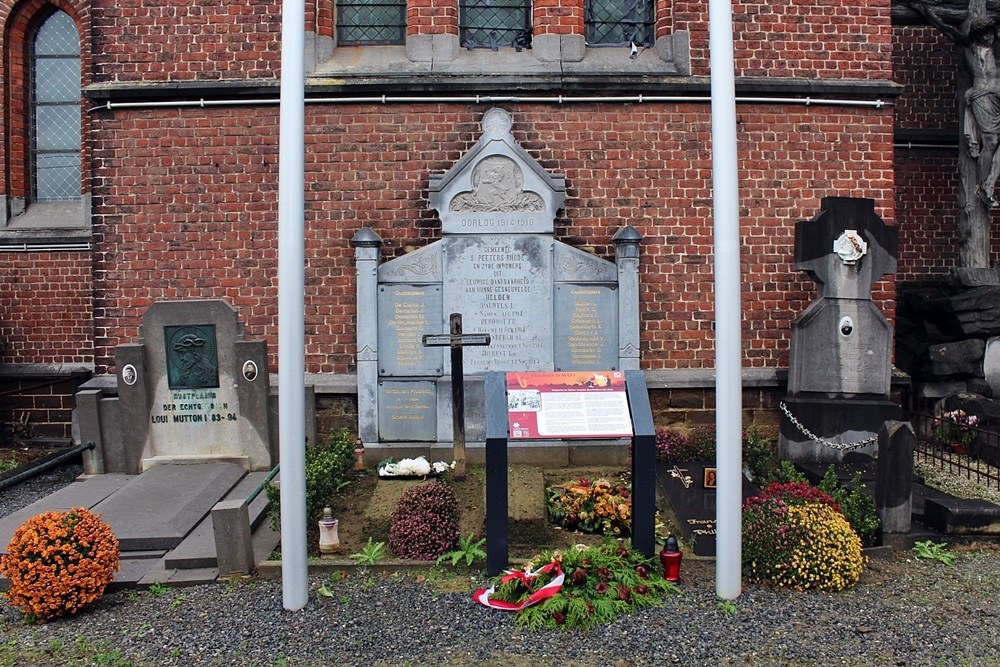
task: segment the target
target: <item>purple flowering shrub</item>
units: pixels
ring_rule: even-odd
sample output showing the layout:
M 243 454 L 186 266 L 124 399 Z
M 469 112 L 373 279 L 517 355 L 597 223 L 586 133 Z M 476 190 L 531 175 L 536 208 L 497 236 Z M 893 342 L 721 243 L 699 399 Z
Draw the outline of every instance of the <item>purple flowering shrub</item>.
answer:
M 716 436 L 714 427 L 708 426 L 700 426 L 695 428 L 686 436 L 678 431 L 671 429 L 661 429 L 656 431 L 656 440 L 655 444 L 657 459 L 669 463 L 695 461 L 714 461 L 716 454 Z
M 459 509 L 457 497 L 454 490 L 450 485 L 440 482 L 433 482 L 412 487 L 405 492 L 390 518 L 389 546 L 395 555 L 403 559 L 433 560 L 454 548 L 459 536 Z

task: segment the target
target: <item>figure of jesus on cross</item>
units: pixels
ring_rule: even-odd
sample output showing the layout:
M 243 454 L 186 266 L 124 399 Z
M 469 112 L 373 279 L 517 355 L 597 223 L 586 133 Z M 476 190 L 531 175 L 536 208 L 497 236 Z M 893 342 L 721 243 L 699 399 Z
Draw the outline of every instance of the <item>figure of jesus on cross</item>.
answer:
M 988 15 L 985 0 L 971 0 L 965 20 L 957 28 L 943 20 L 935 10 L 922 2 L 913 1 L 908 4 L 961 48 L 972 77 L 972 84 L 965 93 L 966 106 L 963 121 L 963 129 L 970 155 L 977 160 L 977 196 L 991 209 L 999 206 L 994 193 L 1000 173 L 1000 70 L 998 66 L 997 22 Z

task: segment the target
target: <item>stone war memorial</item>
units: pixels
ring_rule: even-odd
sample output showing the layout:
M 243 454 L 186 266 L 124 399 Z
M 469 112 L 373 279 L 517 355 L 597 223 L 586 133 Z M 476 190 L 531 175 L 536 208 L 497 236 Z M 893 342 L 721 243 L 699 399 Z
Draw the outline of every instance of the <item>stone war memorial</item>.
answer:
M 511 115 L 500 109 L 491 109 L 482 116 L 482 137 L 450 170 L 429 180 L 429 203 L 441 219 L 442 239 L 394 260 L 380 263 L 380 238 L 365 228 L 354 237 L 358 282 L 357 355 L 359 434 L 366 451 L 379 450 L 394 456 L 453 446 L 451 359 L 443 348 L 423 345 L 423 336 L 448 333 L 451 314 L 462 315 L 464 331 L 489 335 L 490 342 L 464 349 L 465 405 L 472 456 L 480 460 L 485 435 L 483 377 L 486 371 L 619 371 L 639 368 L 638 287 L 638 246 L 642 236 L 626 225 L 615 235 L 616 262 L 604 260 L 553 238 L 554 219 L 565 200 L 565 179 L 545 170 L 513 140 Z M 570 447 L 562 442 L 545 443 L 550 462 L 570 462 Z
M 144 313 L 139 342 L 116 347 L 117 386 L 114 390 L 84 387 L 77 395 L 82 442 L 91 441 L 97 446 L 87 455 L 87 473 L 138 473 L 161 464 L 225 462 L 235 463 L 247 470 L 267 470 L 272 464 L 270 412 L 268 403 L 270 387 L 265 342 L 244 340 L 236 311 L 227 303 L 219 300 L 156 302 Z

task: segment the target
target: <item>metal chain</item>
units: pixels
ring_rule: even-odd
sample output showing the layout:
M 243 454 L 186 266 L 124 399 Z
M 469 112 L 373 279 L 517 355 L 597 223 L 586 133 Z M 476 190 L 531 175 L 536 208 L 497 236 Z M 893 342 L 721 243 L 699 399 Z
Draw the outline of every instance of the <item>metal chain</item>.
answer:
M 851 443 L 836 443 L 819 437 L 814 434 L 799 421 L 791 412 L 785 403 L 781 400 L 779 407 L 797 429 L 808 438 L 813 441 L 836 450 L 845 451 L 850 450 L 859 449 L 874 443 L 878 441 L 878 436 L 875 435 L 865 439 Z

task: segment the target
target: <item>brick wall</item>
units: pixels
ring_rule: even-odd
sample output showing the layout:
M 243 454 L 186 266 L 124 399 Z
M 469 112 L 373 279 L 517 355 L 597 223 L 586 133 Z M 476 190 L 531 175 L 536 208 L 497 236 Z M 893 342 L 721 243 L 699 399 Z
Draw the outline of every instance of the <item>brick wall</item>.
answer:
M 958 262 L 956 217 L 958 209 L 958 108 L 956 96 L 956 80 L 962 65 L 960 50 L 935 28 L 928 26 L 896 26 L 893 31 L 893 63 L 895 80 L 906 88 L 896 102 L 896 127 L 908 137 L 896 148 L 894 160 L 896 176 L 896 215 L 899 226 L 899 263 L 897 281 L 901 283 L 943 279 Z M 935 141 L 950 144 L 938 149 L 928 148 L 927 144 Z M 995 241 L 992 260 L 1000 259 Z
M 961 57 L 959 49 L 936 29 L 930 26 L 896 26 L 893 31 L 893 79 L 906 87 L 903 93 L 896 101 L 896 124 L 897 128 L 932 130 L 948 130 L 957 128 L 957 108 L 955 78 L 960 66 Z
M 92 3 L 93 31 L 94 72 L 94 81 L 168 81 L 236 79 L 249 77 L 269 79 L 277 77 L 280 63 L 280 37 L 281 3 L 276 1 L 220 2 L 213 0 L 169 0 L 154 3 L 143 0 L 99 0 Z M 316 15 L 311 13 L 311 25 L 315 25 Z
M 98 373 L 112 365 L 113 346 L 135 339 L 142 312 L 156 299 L 225 298 L 237 308 L 250 336 L 264 336 L 276 350 L 277 108 L 258 109 L 201 109 L 99 112 L 103 137 L 93 148 L 99 169 L 95 194 L 95 310 Z M 556 221 L 556 237 L 572 244 L 592 246 L 599 256 L 613 258 L 611 236 L 627 223 L 645 235 L 640 264 L 643 366 L 651 369 L 692 368 L 712 365 L 712 222 L 709 110 L 708 105 L 524 105 L 510 105 L 516 138 L 544 167 L 567 176 L 567 207 Z M 448 169 L 478 139 L 482 106 L 428 105 L 307 107 L 305 323 L 308 373 L 345 372 L 353 368 L 355 282 L 350 238 L 362 227 L 372 227 L 383 239 L 386 260 L 438 238 L 438 227 L 427 201 L 428 176 Z M 892 224 L 891 110 L 749 106 L 740 108 L 741 177 L 746 365 L 756 367 L 786 365 L 789 322 L 816 297 L 812 281 L 792 270 L 794 223 L 818 213 L 821 196 L 873 197 L 882 216 Z M 880 307 L 892 314 L 892 289 L 889 283 L 876 294 Z
M 15 379 L 0 378 L 0 430 L 0 443 L 10 440 L 21 442 L 36 440 L 71 440 L 71 417 L 74 404 L 73 395 L 83 378 L 74 376 L 55 380 L 38 377 L 30 377 Z
M 93 330 L 91 288 L 91 255 L 84 252 L 53 252 L 13 253 L 0 251 L 0 285 L 0 335 L 6 344 L 0 363 L 11 364 L 33 363 L 54 365 L 65 364 L 87 364 L 93 361 Z
M 793 0 L 781 3 L 757 2 L 737 2 L 733 3 L 733 37 L 737 76 L 751 76 L 821 78 L 848 78 L 887 79 L 891 77 L 891 32 L 888 0 L 843 0 L 839 1 Z M 673 27 L 678 30 L 689 30 L 691 35 L 692 74 L 706 76 L 709 72 L 708 2 L 686 0 L 673 3 Z

